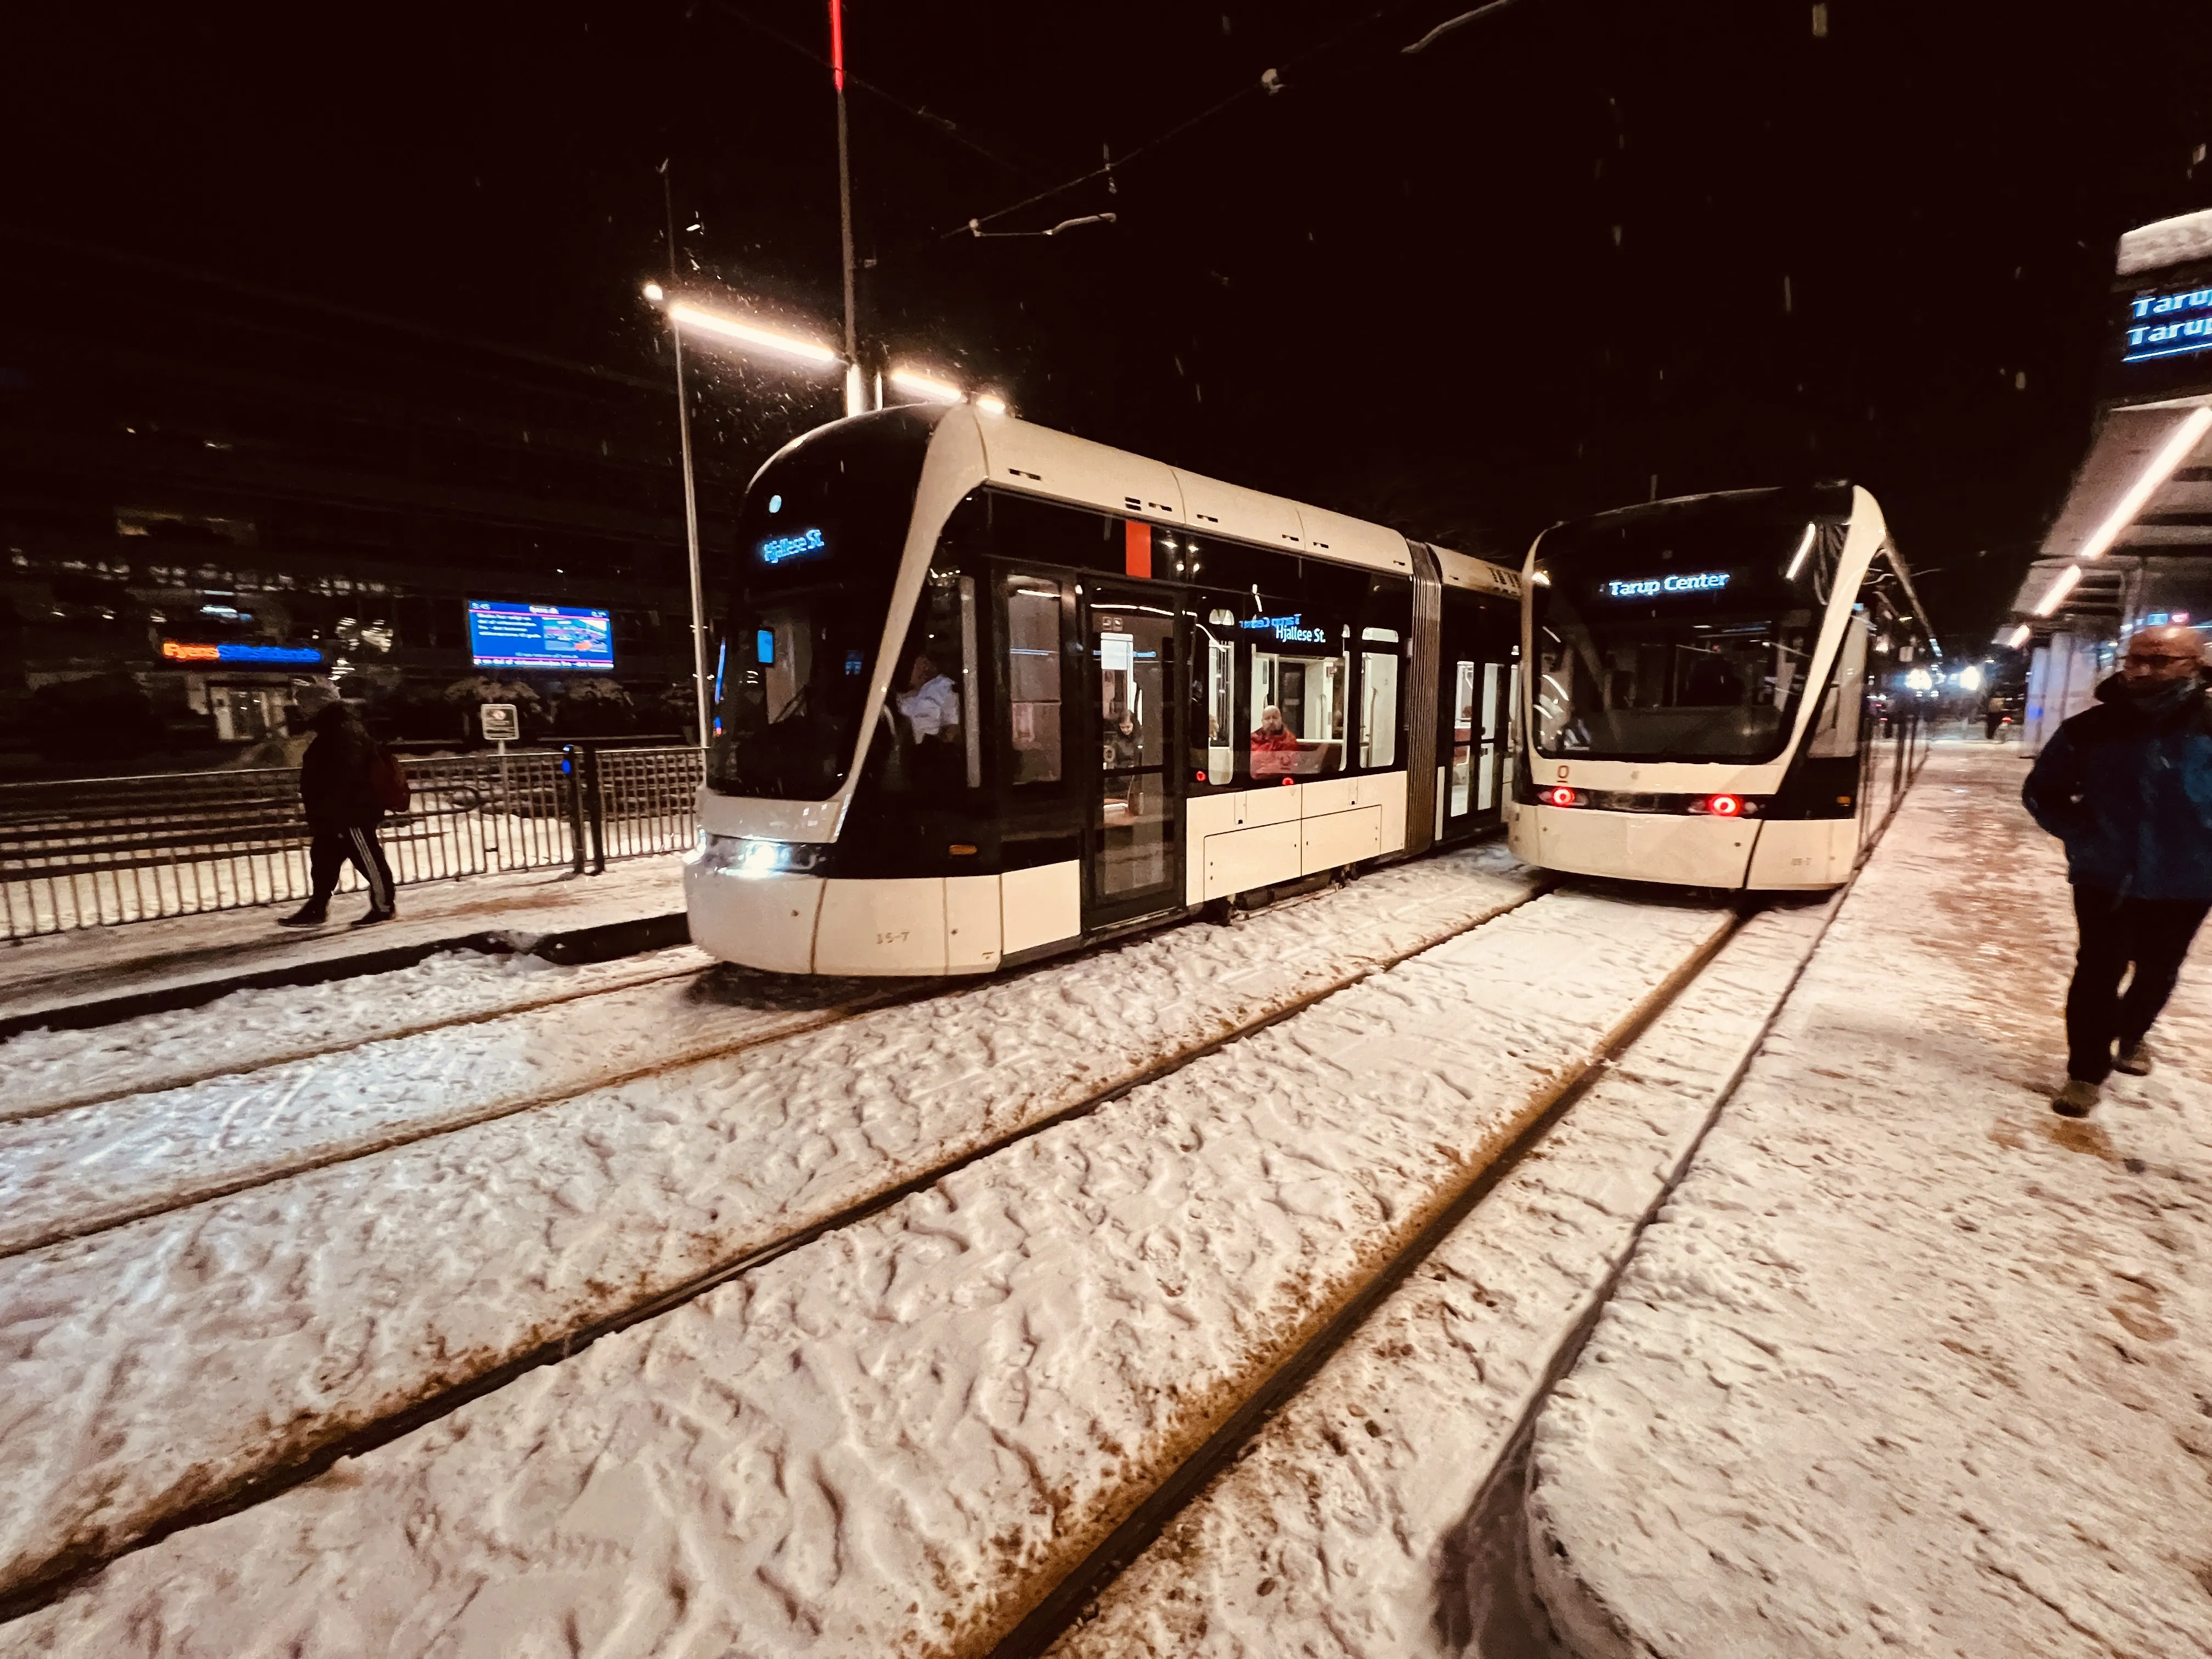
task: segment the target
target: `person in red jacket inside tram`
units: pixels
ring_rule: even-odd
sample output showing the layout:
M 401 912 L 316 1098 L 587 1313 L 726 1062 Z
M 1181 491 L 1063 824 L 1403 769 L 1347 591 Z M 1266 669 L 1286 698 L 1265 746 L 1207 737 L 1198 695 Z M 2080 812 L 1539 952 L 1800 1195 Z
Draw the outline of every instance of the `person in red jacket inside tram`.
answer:
M 1252 733 L 1251 745 L 1255 751 L 1284 751 L 1297 750 L 1300 741 L 1285 726 L 1279 708 L 1271 705 L 1263 708 L 1260 727 Z

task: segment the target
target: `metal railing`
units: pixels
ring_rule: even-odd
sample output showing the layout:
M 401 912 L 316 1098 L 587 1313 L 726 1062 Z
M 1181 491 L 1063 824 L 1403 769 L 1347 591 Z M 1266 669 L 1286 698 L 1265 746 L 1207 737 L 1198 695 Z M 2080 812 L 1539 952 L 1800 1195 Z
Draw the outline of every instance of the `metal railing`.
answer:
M 298 769 L 283 768 L 0 786 L 0 916 L 9 940 L 103 925 L 301 901 L 310 893 L 309 831 L 300 801 Z M 687 850 L 694 839 L 694 798 L 703 775 L 696 748 L 570 748 L 404 759 L 413 797 L 407 812 L 387 815 L 380 835 L 398 884 L 404 885 L 472 875 L 564 867 L 596 873 L 614 860 Z M 361 878 L 348 865 L 341 889 L 358 890 Z

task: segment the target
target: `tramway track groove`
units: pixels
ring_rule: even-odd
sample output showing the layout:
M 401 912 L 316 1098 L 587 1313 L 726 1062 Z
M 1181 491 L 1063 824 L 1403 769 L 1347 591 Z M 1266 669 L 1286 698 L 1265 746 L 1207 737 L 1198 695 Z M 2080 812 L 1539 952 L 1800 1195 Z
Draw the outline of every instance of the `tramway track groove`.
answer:
M 663 970 L 605 985 L 568 990 L 524 1001 L 377 1031 L 366 1038 L 320 1042 L 241 1063 L 223 1063 L 164 1076 L 149 1083 L 115 1088 L 105 1086 L 40 1103 L 22 1110 L 0 1110 L 0 1125 L 27 1122 L 139 1095 L 165 1092 L 228 1077 L 242 1077 L 335 1053 L 356 1050 L 377 1043 L 410 1039 L 436 1031 L 489 1023 L 550 1007 L 711 973 L 720 964 L 710 963 L 702 965 Z
M 1060 1110 L 910 1176 L 619 1311 L 569 1330 L 460 1382 L 435 1389 L 411 1404 L 335 1436 L 310 1450 L 273 1465 L 173 1514 L 119 1548 L 88 1551 L 58 1561 L 54 1569 L 0 1595 L 0 1626 L 48 1606 L 114 1560 L 154 1546 L 177 1532 L 240 1512 L 319 1477 L 341 1461 L 374 1450 L 494 1392 L 533 1370 L 567 1359 L 603 1339 L 678 1309 L 722 1285 L 830 1233 L 856 1224 L 987 1158 L 1062 1124 L 1090 1115 L 1133 1091 L 1280 1023 L 1401 963 L 1489 925 L 1557 890 L 1547 877 L 1533 883 L 1528 890 L 1416 945 L 1398 951 L 1174 1054 Z M 866 1010 L 922 999 L 944 988 L 933 984 L 885 995 Z M 1285 905 L 1310 902 L 1318 895 L 1300 895 Z M 640 1076 L 665 1067 L 641 1068 Z
M 1125 1566 L 1133 1563 L 1353 1334 L 1367 1318 L 1533 1151 L 1647 1029 L 1678 1000 L 1761 906 L 1747 905 L 1698 947 L 1610 1029 L 1586 1063 L 1533 1102 L 1522 1128 L 1404 1243 L 1346 1296 L 1308 1338 L 1262 1378 L 1210 1435 L 1137 1502 L 1122 1521 L 994 1644 L 983 1651 L 986 1659 L 1039 1659 L 1083 1614 Z

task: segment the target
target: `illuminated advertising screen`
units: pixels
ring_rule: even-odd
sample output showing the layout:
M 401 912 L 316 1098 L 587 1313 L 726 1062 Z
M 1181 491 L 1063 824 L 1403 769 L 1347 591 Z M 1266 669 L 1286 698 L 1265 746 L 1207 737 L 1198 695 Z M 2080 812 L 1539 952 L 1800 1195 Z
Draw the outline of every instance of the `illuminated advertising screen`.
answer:
M 467 610 L 472 661 L 479 668 L 611 672 L 615 666 L 610 612 L 603 610 L 526 604 L 471 600 Z

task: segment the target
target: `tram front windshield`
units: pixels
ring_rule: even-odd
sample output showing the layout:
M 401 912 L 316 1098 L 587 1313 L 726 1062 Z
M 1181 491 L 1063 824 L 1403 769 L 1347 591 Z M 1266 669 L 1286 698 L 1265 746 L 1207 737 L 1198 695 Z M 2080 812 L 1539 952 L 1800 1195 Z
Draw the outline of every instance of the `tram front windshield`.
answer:
M 714 728 L 707 777 L 720 793 L 769 799 L 823 799 L 838 791 L 853 762 L 872 671 L 880 646 L 929 438 L 939 409 L 898 409 L 820 429 L 774 459 L 752 482 L 738 520 L 737 586 L 730 632 L 716 667 Z
M 1776 758 L 1794 726 L 1845 527 L 1818 518 L 1778 492 L 1606 516 L 1548 532 L 1537 545 L 1531 599 L 1536 750 L 1547 757 L 1610 760 L 1759 763 Z

